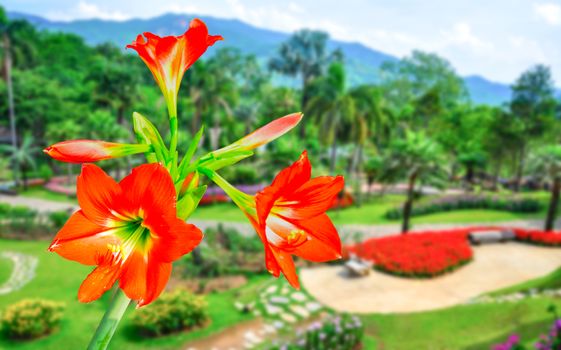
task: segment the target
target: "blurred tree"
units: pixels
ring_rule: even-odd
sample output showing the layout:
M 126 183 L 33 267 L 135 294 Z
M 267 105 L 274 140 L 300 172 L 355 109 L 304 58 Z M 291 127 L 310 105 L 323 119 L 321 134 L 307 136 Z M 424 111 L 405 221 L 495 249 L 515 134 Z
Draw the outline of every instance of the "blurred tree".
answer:
M 326 71 L 329 65 L 337 61 L 342 61 L 342 52 L 337 50 L 332 52 L 328 52 L 327 45 L 329 37 L 327 33 L 307 29 L 303 29 L 295 33 L 285 42 L 281 44 L 277 57 L 272 58 L 269 63 L 269 68 L 274 71 L 287 75 L 301 78 L 301 109 L 305 112 L 307 112 L 308 103 L 312 97 L 310 90 L 310 85 L 314 79 L 323 75 Z M 305 136 L 305 123 L 301 123 L 301 136 Z
M 523 136 L 519 139 L 516 177 L 515 182 L 515 189 L 519 190 L 530 143 L 544 139 L 556 129 L 555 120 L 556 101 L 554 95 L 555 90 L 550 68 L 543 65 L 536 65 L 523 73 L 517 80 L 512 87 L 512 97 L 510 103 L 510 107 L 513 118 L 520 127 L 520 131 Z
M 337 157 L 337 147 L 339 142 L 350 139 L 350 134 L 351 128 L 341 128 L 342 124 L 351 125 L 356 121 L 355 117 L 357 117 L 355 102 L 350 93 L 346 92 L 345 87 L 345 72 L 342 63 L 335 63 L 330 66 L 327 76 L 316 79 L 310 89 L 314 93 L 309 103 L 310 114 L 314 115 L 319 126 L 320 140 L 326 145 L 331 145 L 330 166 L 330 172 L 332 175 L 335 171 Z M 363 126 L 362 130 L 367 129 Z
M 413 206 L 415 186 L 418 183 L 442 187 L 447 177 L 444 154 L 439 144 L 427 137 L 422 133 L 406 132 L 405 137 L 394 139 L 384 155 L 384 166 L 382 178 L 388 182 L 396 182 L 402 180 L 407 180 L 407 198 L 403 206 L 403 210 L 402 233 L 406 233 L 410 227 L 410 218 Z
M 469 96 L 463 81 L 457 74 L 448 61 L 436 55 L 419 51 L 413 51 L 412 55 L 397 61 L 385 62 L 381 68 L 381 84 L 393 113 L 403 118 L 413 118 L 417 113 L 419 118 L 426 116 L 431 116 L 436 112 L 450 108 L 460 102 L 465 102 Z
M 11 145 L 0 145 L 0 151 L 8 153 L 11 158 L 14 158 L 13 162 L 19 166 L 18 170 L 21 174 L 21 178 L 23 179 L 23 187 L 26 191 L 28 187 L 27 179 L 28 181 L 27 175 L 29 171 L 36 168 L 35 157 L 40 150 L 40 149 L 33 144 L 33 139 L 30 134 L 25 134 L 21 143 L 19 147 L 15 148 Z
M 550 181 L 550 188 L 551 196 L 544 227 L 545 231 L 553 231 L 559 205 L 559 200 L 561 189 L 561 145 L 550 145 L 542 147 L 538 150 L 530 161 L 529 168 L 533 174 L 540 178 Z

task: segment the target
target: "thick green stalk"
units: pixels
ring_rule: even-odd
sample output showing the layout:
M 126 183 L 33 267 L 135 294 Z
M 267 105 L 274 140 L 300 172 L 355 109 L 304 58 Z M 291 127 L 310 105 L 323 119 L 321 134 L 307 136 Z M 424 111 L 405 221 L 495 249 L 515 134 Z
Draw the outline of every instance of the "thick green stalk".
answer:
M 171 163 L 169 169 L 174 179 L 176 178 L 177 166 L 177 155 L 178 131 L 178 121 L 176 116 L 170 116 L 170 133 L 171 137 L 170 144 L 170 159 Z
M 90 350 L 106 350 L 112 338 L 119 323 L 131 301 L 119 287 L 113 297 L 110 304 L 99 325 L 87 349 Z

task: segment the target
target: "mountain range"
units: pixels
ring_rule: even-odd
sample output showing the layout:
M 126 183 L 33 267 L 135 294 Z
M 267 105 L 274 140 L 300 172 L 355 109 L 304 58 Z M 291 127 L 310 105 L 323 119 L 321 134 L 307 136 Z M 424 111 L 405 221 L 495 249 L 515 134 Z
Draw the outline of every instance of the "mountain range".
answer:
M 267 61 L 271 56 L 275 55 L 280 44 L 288 38 L 291 34 L 256 27 L 236 19 L 225 19 L 208 16 L 198 16 L 183 14 L 167 14 L 148 19 L 132 19 L 124 21 L 115 21 L 95 19 L 68 21 L 53 21 L 37 16 L 9 11 L 8 16 L 12 19 L 24 19 L 35 25 L 38 29 L 71 33 L 81 36 L 89 44 L 93 45 L 105 42 L 111 42 L 119 46 L 123 47 L 134 39 L 138 33 L 149 31 L 159 35 L 167 35 L 181 33 L 186 29 L 191 18 L 197 17 L 205 21 L 213 33 L 220 33 L 225 39 L 224 45 L 236 47 L 246 54 L 254 54 L 262 62 Z M 376 82 L 380 65 L 386 61 L 394 61 L 399 58 L 368 47 L 358 42 L 347 42 L 335 40 L 329 40 L 328 45 L 330 49 L 340 48 L 344 54 L 349 82 L 351 85 Z M 508 85 L 491 81 L 481 76 L 474 75 L 463 77 L 473 102 L 498 105 L 510 99 L 510 89 Z

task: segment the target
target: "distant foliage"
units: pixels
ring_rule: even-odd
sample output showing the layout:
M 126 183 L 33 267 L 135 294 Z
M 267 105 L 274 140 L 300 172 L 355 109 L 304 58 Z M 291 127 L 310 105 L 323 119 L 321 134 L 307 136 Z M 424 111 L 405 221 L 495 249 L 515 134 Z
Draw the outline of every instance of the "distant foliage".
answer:
M 59 230 L 69 217 L 69 213 L 65 211 L 58 211 L 43 215 L 34 210 L 24 206 L 11 206 L 8 204 L 0 203 L 0 236 L 5 235 L 12 237 L 17 236 L 17 238 L 28 239 L 44 235 L 50 235 L 54 231 Z
M 437 199 L 424 204 L 417 204 L 412 210 L 411 216 L 417 216 L 464 209 L 484 209 L 499 210 L 520 213 L 535 213 L 540 211 L 542 207 L 541 203 L 537 200 L 532 198 L 504 198 L 492 196 L 464 195 L 460 196 L 450 196 Z M 388 211 L 385 215 L 390 220 L 402 219 L 403 212 L 401 208 L 396 208 Z
M 54 332 L 59 326 L 65 307 L 64 303 L 60 303 L 41 299 L 26 299 L 8 307 L 2 314 L 0 322 L 3 331 L 9 338 L 16 339 L 34 339 Z
M 132 321 L 134 325 L 142 334 L 155 337 L 180 331 L 190 330 L 194 328 L 203 326 L 209 318 L 207 311 L 207 303 L 204 297 L 194 295 L 189 292 L 182 290 L 177 290 L 171 293 L 164 293 L 155 301 L 151 304 L 138 310 L 135 313 Z

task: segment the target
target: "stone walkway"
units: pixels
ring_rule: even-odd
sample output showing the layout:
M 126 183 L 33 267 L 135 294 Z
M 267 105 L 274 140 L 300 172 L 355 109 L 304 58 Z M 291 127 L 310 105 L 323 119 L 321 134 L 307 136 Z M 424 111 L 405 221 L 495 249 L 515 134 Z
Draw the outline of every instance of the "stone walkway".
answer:
M 358 278 L 348 278 L 342 266 L 325 266 L 300 270 L 300 275 L 302 283 L 306 290 L 320 302 L 338 311 L 357 313 L 401 313 L 423 311 L 443 308 L 466 302 L 484 293 L 510 286 L 550 273 L 561 265 L 561 250 L 518 243 L 507 243 L 486 245 L 474 248 L 474 260 L 465 266 L 449 274 L 432 279 L 412 279 L 396 277 L 373 270 L 369 276 Z
M 0 285 L 0 295 L 3 295 L 11 293 L 20 289 L 32 280 L 35 276 L 38 260 L 36 257 L 30 255 L 14 252 L 5 251 L 0 253 L 0 258 L 11 260 L 13 263 L 12 272 L 9 279 L 4 283 Z

